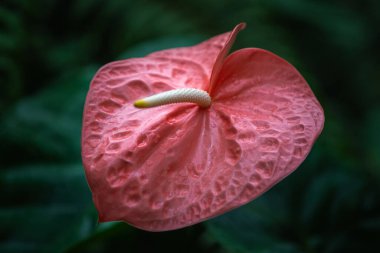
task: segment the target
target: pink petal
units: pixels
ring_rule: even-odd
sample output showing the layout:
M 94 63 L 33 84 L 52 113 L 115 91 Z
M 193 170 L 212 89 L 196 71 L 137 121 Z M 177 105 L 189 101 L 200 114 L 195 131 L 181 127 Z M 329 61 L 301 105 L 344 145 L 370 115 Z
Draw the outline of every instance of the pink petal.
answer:
M 101 221 L 122 220 L 147 230 L 170 230 L 200 221 L 200 214 L 186 215 L 194 209 L 199 210 L 196 206 L 204 196 L 200 190 L 207 181 L 199 182 L 199 178 L 207 167 L 212 155 L 216 155 L 216 147 L 225 145 L 218 139 L 213 140 L 208 127 L 209 119 L 206 115 L 206 111 L 190 104 L 165 106 L 144 110 L 133 108 L 133 102 L 137 99 L 168 90 L 184 87 L 207 89 L 213 65 L 217 57 L 230 37 L 230 33 L 224 33 L 193 47 L 165 50 L 151 54 L 144 58 L 124 60 L 108 64 L 99 70 L 92 81 L 87 97 L 84 111 L 82 137 L 82 156 L 86 174 Z M 209 148 L 211 141 L 214 146 Z
M 236 146 L 241 149 L 241 158 L 231 170 L 233 174 L 238 173 L 243 175 L 240 182 L 244 185 L 239 188 L 239 196 L 226 205 L 225 209 L 230 209 L 246 203 L 257 197 L 295 170 L 307 156 L 311 149 L 314 142 L 321 132 L 324 124 L 324 117 L 323 110 L 307 83 L 295 68 L 283 59 L 265 50 L 249 48 L 240 50 L 232 54 L 226 59 L 216 84 L 213 95 L 213 108 L 224 122 L 220 127 L 228 129 L 230 139 L 236 141 Z M 225 186 L 227 193 L 231 186 Z
M 171 230 L 190 225 L 201 221 L 215 215 L 233 195 L 228 196 L 222 190 L 230 178 L 230 172 L 225 172 L 235 163 L 239 156 L 239 151 L 234 142 L 224 137 L 226 133 L 223 128 L 217 128 L 221 123 L 220 117 L 211 110 L 204 110 L 193 104 L 171 105 L 141 110 L 134 107 L 129 101 L 133 101 L 142 95 L 155 92 L 155 82 L 144 76 L 139 80 L 135 80 L 135 75 L 130 73 L 131 67 L 127 61 L 109 64 L 96 75 L 87 99 L 84 117 L 82 140 L 82 155 L 87 177 L 99 215 L 99 221 L 122 220 L 142 229 L 153 231 Z M 140 73 L 144 72 L 144 64 L 151 63 L 150 59 L 133 60 L 134 71 Z M 165 89 L 174 87 L 166 83 Z M 130 75 L 123 76 L 127 70 Z M 144 83 L 154 82 L 149 86 Z
M 179 84 L 187 87 L 191 87 L 208 90 L 211 76 L 215 76 L 215 65 L 218 69 L 231 46 L 236 36 L 238 31 L 244 28 L 245 24 L 238 24 L 231 33 L 229 32 L 216 36 L 197 45 L 192 47 L 188 47 L 171 49 L 155 52 L 146 57 L 162 60 L 172 61 L 173 63 L 180 62 L 180 68 L 176 69 L 179 71 L 174 70 L 173 75 L 180 74 L 187 76 L 189 78 L 186 83 Z M 188 68 L 188 65 L 198 67 L 206 77 L 204 81 L 201 83 L 196 82 L 196 80 L 192 80 L 192 76 L 187 73 L 182 72 Z
M 245 28 L 246 24 L 245 23 L 241 23 L 237 25 L 236 25 L 232 32 L 230 34 L 226 42 L 223 47 L 223 48 L 219 53 L 214 64 L 210 80 L 209 88 L 208 86 L 207 90 L 210 94 L 211 93 L 223 64 L 224 60 L 232 46 L 234 42 L 239 31 L 240 31 Z
M 161 111 L 154 108 L 152 114 L 146 115 L 145 119 L 158 115 L 146 122 L 140 122 L 137 115 L 130 115 L 129 121 L 135 122 L 133 127 L 126 124 L 133 131 L 130 137 L 118 142 L 112 139 L 112 133 L 104 133 L 111 141 L 106 147 L 102 156 L 90 170 L 89 184 L 93 186 L 93 195 L 99 214 L 100 221 L 122 220 L 142 229 L 153 231 L 171 230 L 190 225 L 219 214 L 227 202 L 233 199 L 239 191 L 228 193 L 222 190 L 228 185 L 232 176 L 230 168 L 234 165 L 239 158 L 239 149 L 234 141 L 224 138 L 225 130 L 216 128 L 220 120 L 215 113 L 191 106 L 179 106 L 167 112 Z M 116 149 L 112 146 L 120 142 L 120 148 Z
M 246 203 L 261 194 L 297 167 L 305 157 L 323 126 L 323 112 L 306 83 L 296 70 L 280 58 L 262 50 L 253 49 L 241 50 L 228 57 L 222 65 L 225 52 L 236 33 L 218 36 L 194 47 L 161 51 L 140 59 L 133 59 L 111 63 L 99 70 L 93 80 L 87 97 L 84 115 L 82 139 L 82 155 L 87 177 L 99 215 L 99 221 L 122 220 L 142 229 L 153 231 L 171 230 L 190 225 L 220 214 Z M 213 104 L 207 111 L 191 104 L 171 105 L 143 110 L 134 108 L 131 103 L 137 99 L 163 91 L 183 87 L 193 87 L 207 89 L 211 70 L 216 77 L 212 90 Z M 211 68 L 217 56 L 220 67 Z

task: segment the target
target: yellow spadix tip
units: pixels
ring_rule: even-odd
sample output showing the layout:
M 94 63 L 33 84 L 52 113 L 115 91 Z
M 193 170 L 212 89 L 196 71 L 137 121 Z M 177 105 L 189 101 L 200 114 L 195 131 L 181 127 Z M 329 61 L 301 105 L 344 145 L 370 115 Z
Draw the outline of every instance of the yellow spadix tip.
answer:
M 146 108 L 148 107 L 148 103 L 142 99 L 141 99 L 139 100 L 138 100 L 134 102 L 134 106 L 138 108 Z

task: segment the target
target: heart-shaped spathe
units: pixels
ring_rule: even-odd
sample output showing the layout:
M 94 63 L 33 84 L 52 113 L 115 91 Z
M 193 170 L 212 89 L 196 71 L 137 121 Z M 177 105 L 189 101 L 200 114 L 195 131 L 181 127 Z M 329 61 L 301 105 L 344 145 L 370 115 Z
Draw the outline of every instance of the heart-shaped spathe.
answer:
M 145 230 L 154 231 L 172 230 L 191 225 L 224 213 L 256 198 L 297 168 L 306 157 L 323 128 L 324 117 L 322 108 L 304 79 L 294 67 L 279 57 L 263 49 L 249 48 L 239 50 L 226 57 L 238 31 L 245 27 L 240 23 L 233 31 L 215 37 L 192 47 L 170 49 L 153 53 L 145 57 L 118 61 L 107 64 L 98 71 L 93 79 L 87 96 L 83 119 L 82 144 L 82 156 L 87 178 L 99 216 L 100 221 L 121 220 Z M 195 88 L 207 91 L 213 100 L 211 106 L 207 110 L 190 103 L 173 104 L 140 110 L 132 105 L 135 100 L 165 91 L 180 88 Z

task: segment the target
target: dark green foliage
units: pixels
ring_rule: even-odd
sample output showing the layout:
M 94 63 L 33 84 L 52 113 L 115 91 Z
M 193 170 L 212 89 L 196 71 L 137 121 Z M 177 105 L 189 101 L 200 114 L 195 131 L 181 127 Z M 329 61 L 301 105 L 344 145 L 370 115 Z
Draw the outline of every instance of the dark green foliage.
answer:
M 210 0 L 174 1 L 144 0 L 140 1 L 94 0 L 65 1 L 53 0 L 2 0 L 0 7 L 0 252 L 263 252 L 289 253 L 304 252 L 376 252 L 380 233 L 380 58 L 379 1 L 328 0 L 249 0 L 233 1 Z M 248 26 L 239 36 L 234 49 L 245 47 L 261 47 L 280 55 L 295 65 L 306 78 L 324 107 L 326 115 L 325 128 L 308 158 L 296 172 L 252 203 L 219 217 L 188 228 L 165 233 L 147 233 L 123 223 L 99 224 L 81 163 L 80 151 L 81 120 L 84 101 L 90 80 L 98 67 L 113 60 L 141 56 L 160 49 L 191 45 L 217 34 L 228 31 L 241 21 L 247 22 Z

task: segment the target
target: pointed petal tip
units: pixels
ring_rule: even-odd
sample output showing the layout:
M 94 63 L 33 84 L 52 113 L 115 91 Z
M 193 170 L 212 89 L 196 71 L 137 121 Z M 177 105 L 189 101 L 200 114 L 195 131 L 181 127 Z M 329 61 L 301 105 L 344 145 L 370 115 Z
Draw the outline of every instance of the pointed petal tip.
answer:
M 247 25 L 246 24 L 245 22 L 240 22 L 242 23 L 237 24 L 234 29 L 235 30 L 239 30 L 237 31 L 245 29 Z
M 224 59 L 228 54 L 235 40 L 238 33 L 246 27 L 246 23 L 242 22 L 238 24 L 237 24 L 231 32 L 225 34 L 228 34 L 228 37 L 225 42 L 222 49 L 218 55 L 215 61 L 212 71 L 209 84 L 207 91 L 211 94 L 216 80 L 224 61 Z

